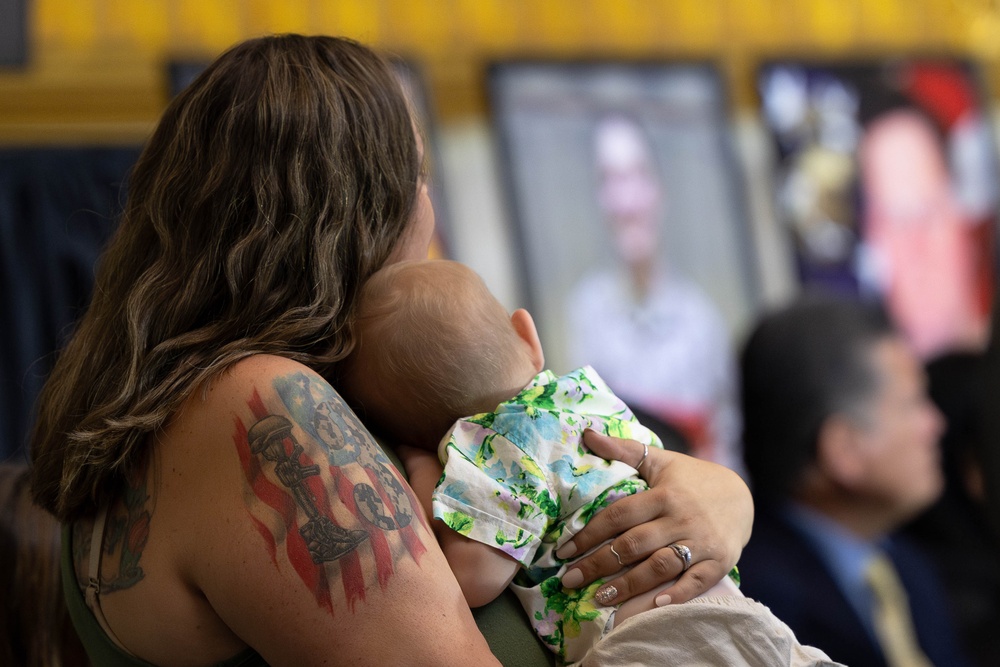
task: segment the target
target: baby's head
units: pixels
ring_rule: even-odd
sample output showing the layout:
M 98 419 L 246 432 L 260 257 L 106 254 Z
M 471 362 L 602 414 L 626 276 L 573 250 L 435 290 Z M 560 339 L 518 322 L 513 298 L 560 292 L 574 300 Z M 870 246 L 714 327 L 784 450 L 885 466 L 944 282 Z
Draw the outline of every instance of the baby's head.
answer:
M 520 309 L 511 314 L 495 299 L 479 276 L 461 263 L 444 260 L 423 260 L 392 264 L 376 272 L 364 285 L 355 322 L 355 349 L 342 367 L 338 385 L 347 400 L 371 429 L 391 439 L 389 444 L 407 444 L 433 450 L 457 418 L 487 411 L 517 394 L 543 367 L 543 356 L 534 323 L 527 311 Z

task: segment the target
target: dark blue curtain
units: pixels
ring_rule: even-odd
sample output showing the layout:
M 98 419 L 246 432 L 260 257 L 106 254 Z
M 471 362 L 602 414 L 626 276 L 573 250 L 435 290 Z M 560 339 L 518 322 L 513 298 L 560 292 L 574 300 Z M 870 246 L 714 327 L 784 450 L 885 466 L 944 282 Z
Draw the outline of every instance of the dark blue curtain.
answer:
M 124 184 L 129 170 L 139 155 L 139 148 L 94 148 L 0 149 L 0 295 L 3 310 L 0 319 L 0 459 L 28 460 L 26 443 L 36 397 L 60 347 L 89 302 L 96 259 L 114 229 L 124 200 Z

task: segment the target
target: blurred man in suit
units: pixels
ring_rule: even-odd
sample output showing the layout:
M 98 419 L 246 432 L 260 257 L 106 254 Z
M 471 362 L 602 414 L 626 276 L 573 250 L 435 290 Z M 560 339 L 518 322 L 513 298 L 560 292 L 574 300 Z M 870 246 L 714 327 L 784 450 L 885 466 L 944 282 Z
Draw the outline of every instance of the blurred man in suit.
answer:
M 811 296 L 764 317 L 749 338 L 741 357 L 745 461 L 758 508 L 753 534 L 740 563 L 744 594 L 758 599 L 792 627 L 798 638 L 827 652 L 835 660 L 856 667 L 879 666 L 967 665 L 958 645 L 938 579 L 923 556 L 893 533 L 940 496 L 943 484 L 938 443 L 944 421 L 927 396 L 923 369 L 913 352 L 882 311 L 850 301 Z

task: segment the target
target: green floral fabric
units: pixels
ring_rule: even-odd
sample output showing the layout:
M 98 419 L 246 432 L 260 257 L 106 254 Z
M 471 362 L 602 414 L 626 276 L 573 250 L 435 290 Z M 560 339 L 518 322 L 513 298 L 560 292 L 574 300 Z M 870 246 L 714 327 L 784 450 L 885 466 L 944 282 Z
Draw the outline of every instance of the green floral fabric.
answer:
M 559 378 L 545 370 L 514 398 L 498 406 L 495 411 L 460 420 L 442 443 L 441 455 L 445 470 L 434 494 L 434 515 L 461 534 L 506 552 L 523 566 L 511 585 L 527 612 L 538 635 L 564 662 L 576 662 L 603 635 L 614 609 L 598 605 L 593 597 L 603 580 L 578 590 L 564 589 L 559 579 L 572 562 L 558 559 L 554 552 L 600 510 L 615 500 L 647 488 L 632 466 L 616 461 L 608 462 L 588 452 L 582 445 L 582 433 L 587 427 L 616 437 L 631 438 L 653 446 L 662 446 L 657 437 L 637 421 L 628 407 L 616 397 L 591 367 L 583 367 Z

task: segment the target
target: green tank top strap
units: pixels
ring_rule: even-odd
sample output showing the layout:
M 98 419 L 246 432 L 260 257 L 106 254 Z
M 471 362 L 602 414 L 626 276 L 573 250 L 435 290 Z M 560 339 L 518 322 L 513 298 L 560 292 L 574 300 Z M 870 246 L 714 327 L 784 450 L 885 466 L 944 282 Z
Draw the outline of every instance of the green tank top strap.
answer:
M 102 629 L 94 615 L 87 606 L 84 595 L 76 584 L 76 576 L 72 563 L 71 531 L 69 525 L 63 525 L 62 533 L 60 563 L 63 591 L 70 617 L 92 663 L 104 667 L 155 667 L 151 663 L 127 654 L 115 644 Z M 214 667 L 266 667 L 264 660 L 250 648 L 230 659 L 219 663 Z

